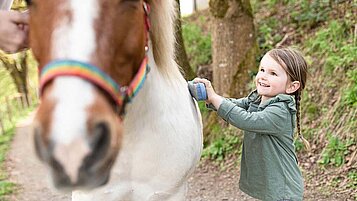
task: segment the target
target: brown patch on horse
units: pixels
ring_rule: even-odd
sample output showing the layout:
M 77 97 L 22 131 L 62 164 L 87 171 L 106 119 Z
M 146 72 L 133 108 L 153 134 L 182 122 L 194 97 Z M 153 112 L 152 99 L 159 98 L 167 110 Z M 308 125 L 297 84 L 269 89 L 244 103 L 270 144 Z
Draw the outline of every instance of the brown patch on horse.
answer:
M 31 5 L 30 26 L 30 45 L 35 57 L 39 63 L 40 70 L 45 65 L 51 61 L 51 50 L 53 49 L 52 44 L 52 37 L 53 31 L 58 25 L 58 19 L 62 19 L 60 21 L 67 19 L 69 23 L 72 21 L 72 15 L 70 10 L 64 9 L 66 1 L 46 1 L 46 3 L 39 3 L 35 2 Z M 45 24 L 46 28 L 43 27 Z
M 144 47 L 146 42 L 146 30 L 144 16 L 143 1 L 122 1 L 100 0 L 100 11 L 98 19 L 95 23 L 96 37 L 97 44 L 96 55 L 93 55 L 94 60 L 93 61 L 94 65 L 99 66 L 102 70 L 108 74 L 121 85 L 124 86 L 129 84 L 137 72 L 145 55 Z
M 48 84 L 48 85 L 44 91 L 42 97 L 40 106 L 37 111 L 35 119 L 35 122 L 39 122 L 41 123 L 40 127 L 36 127 L 41 134 L 43 142 L 46 147 L 49 145 L 49 137 L 53 120 L 53 114 L 56 103 L 54 99 L 50 98 L 48 93 L 47 92 L 51 91 L 53 87 L 52 82 Z

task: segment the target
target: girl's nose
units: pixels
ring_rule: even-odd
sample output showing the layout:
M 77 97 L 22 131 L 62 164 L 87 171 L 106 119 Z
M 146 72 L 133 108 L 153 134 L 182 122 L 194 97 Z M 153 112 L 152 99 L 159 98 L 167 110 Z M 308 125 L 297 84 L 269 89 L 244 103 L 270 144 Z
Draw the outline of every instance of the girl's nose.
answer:
M 267 74 L 264 72 L 260 72 L 259 74 L 259 78 L 264 79 L 264 80 L 267 79 Z

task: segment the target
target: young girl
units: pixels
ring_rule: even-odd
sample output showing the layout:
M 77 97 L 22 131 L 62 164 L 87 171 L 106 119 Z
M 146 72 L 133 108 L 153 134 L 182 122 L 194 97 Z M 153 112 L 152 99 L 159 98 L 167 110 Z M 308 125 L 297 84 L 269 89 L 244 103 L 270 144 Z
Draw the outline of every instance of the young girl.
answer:
M 244 134 L 241 163 L 241 172 L 239 184 L 242 191 L 255 198 L 266 201 L 301 201 L 303 197 L 303 179 L 300 171 L 293 141 L 294 137 L 294 129 L 296 125 L 295 117 L 297 116 L 297 126 L 300 137 L 299 111 L 301 92 L 304 88 L 306 83 L 307 70 L 307 66 L 306 62 L 300 53 L 295 50 L 288 48 L 274 49 L 265 54 L 260 63 L 259 71 L 255 80 L 256 90 L 250 93 L 247 98 L 235 99 L 224 98 L 216 94 L 209 80 L 198 78 L 193 79 L 195 83 L 200 82 L 205 84 L 208 98 L 207 102 L 211 108 L 217 110 L 219 116 L 229 123 L 243 130 Z

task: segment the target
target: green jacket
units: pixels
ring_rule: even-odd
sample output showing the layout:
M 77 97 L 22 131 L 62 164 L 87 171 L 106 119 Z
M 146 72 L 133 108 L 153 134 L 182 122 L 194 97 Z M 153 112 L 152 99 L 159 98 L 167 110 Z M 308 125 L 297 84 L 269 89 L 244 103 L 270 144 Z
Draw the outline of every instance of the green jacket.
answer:
M 239 99 L 225 99 L 220 106 L 218 110 L 218 115 L 222 117 L 227 122 L 245 131 L 244 135 L 241 164 L 240 189 L 252 197 L 266 201 L 276 201 L 284 199 L 289 199 L 295 201 L 301 201 L 303 197 L 303 179 L 299 168 L 293 139 L 295 124 L 296 108 L 294 99 L 291 95 L 280 94 L 275 97 L 268 100 L 260 105 L 261 97 L 254 90 L 248 97 Z

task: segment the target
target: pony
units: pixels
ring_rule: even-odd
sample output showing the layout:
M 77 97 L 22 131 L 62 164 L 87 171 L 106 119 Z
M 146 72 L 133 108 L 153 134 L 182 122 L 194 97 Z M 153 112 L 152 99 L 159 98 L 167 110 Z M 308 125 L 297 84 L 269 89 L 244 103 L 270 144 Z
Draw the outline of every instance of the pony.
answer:
M 72 201 L 100 201 L 123 200 L 127 201 L 184 200 L 187 192 L 187 180 L 194 170 L 199 161 L 202 149 L 202 119 L 196 102 L 192 99 L 179 67 L 175 62 L 175 49 L 174 25 L 176 4 L 175 0 L 32 0 L 27 0 L 30 12 L 30 46 L 39 65 L 40 79 L 40 102 L 33 123 L 35 151 L 42 162 L 47 166 L 55 188 L 65 192 L 72 192 Z

